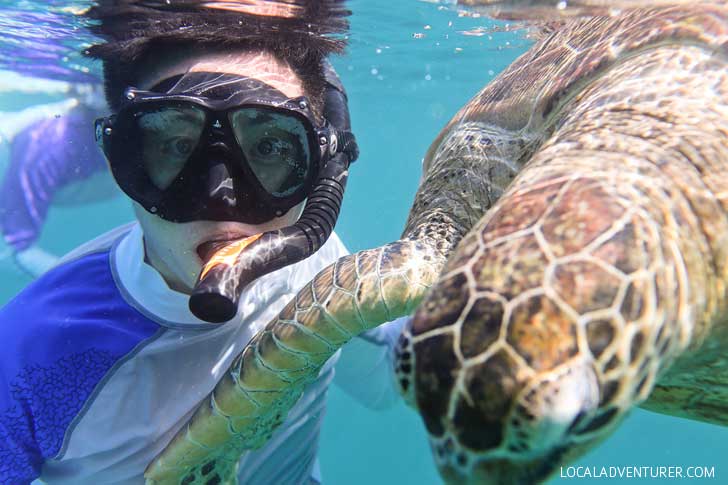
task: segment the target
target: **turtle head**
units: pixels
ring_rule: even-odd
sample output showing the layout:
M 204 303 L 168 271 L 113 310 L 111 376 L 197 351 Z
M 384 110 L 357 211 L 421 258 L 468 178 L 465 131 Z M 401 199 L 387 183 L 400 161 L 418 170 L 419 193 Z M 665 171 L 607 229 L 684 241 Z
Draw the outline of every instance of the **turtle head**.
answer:
M 552 275 L 542 250 L 532 234 L 504 238 L 504 242 L 484 247 L 477 241 L 483 228 L 476 227 L 451 256 L 441 276 L 419 307 L 400 341 L 397 366 L 398 380 L 408 402 L 418 410 L 428 431 L 435 460 L 445 481 L 456 483 L 536 483 L 545 479 L 561 465 L 579 456 L 609 434 L 629 406 L 614 398 L 620 395 L 619 380 L 607 381 L 599 356 L 609 359 L 620 334 L 608 321 L 585 319 L 565 305 L 562 299 L 544 281 L 575 269 L 568 266 Z M 590 295 L 575 295 L 578 287 L 571 286 L 572 296 L 594 301 L 614 283 L 608 277 L 582 284 L 581 291 Z M 520 217 L 515 206 L 508 217 Z M 484 224 L 499 221 L 485 217 Z M 587 274 L 588 268 L 577 268 Z
M 581 435 L 590 422 L 590 417 L 598 414 L 599 394 L 596 377 L 590 367 L 576 363 L 564 368 L 562 373 L 534 381 L 518 382 L 518 366 L 503 353 L 485 362 L 479 371 L 481 376 L 471 378 L 460 398 L 463 402 L 457 404 L 452 418 L 446 418 L 444 425 L 445 433 L 440 436 L 430 435 L 436 462 L 444 480 L 453 484 L 530 484 L 543 482 L 563 464 L 571 461 L 592 447 L 595 441 L 592 431 L 602 435 L 595 427 L 586 435 Z M 468 403 L 466 395 L 480 387 L 480 401 Z M 486 397 L 486 393 L 492 393 L 492 398 Z
M 400 341 L 397 369 L 401 390 L 407 400 L 421 415 L 428 431 L 435 461 L 446 483 L 502 484 L 507 483 L 536 483 L 546 479 L 560 465 L 575 458 L 591 447 L 611 430 L 616 412 L 600 409 L 600 385 L 593 365 L 586 359 L 574 358 L 548 372 L 535 373 L 512 347 L 494 342 L 476 357 L 469 359 L 460 342 L 467 335 L 437 324 L 444 321 L 442 312 L 429 307 L 425 304 L 417 313 Z M 497 311 L 480 317 L 479 323 L 483 330 L 497 323 L 488 320 L 499 316 Z M 456 317 L 462 330 L 467 317 L 461 314 Z M 436 297 L 441 288 L 436 287 L 431 295 Z

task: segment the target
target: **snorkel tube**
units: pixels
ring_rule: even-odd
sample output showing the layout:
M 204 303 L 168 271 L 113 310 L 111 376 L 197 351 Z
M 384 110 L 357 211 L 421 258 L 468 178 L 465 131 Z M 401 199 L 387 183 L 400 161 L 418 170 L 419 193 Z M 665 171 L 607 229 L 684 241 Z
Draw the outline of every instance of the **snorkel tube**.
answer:
M 358 156 L 358 149 L 354 137 L 350 133 L 350 121 L 346 96 L 338 83 L 329 81 L 325 93 L 324 117 L 336 128 L 338 139 L 334 145 L 338 145 L 337 154 L 330 158 L 321 169 L 315 186 L 308 198 L 303 213 L 297 222 L 291 226 L 235 241 L 216 251 L 205 263 L 189 300 L 189 308 L 196 317 L 212 323 L 220 323 L 230 320 L 236 315 L 238 303 L 243 289 L 259 277 L 307 258 L 318 250 L 327 240 L 332 233 L 340 212 L 350 165 Z

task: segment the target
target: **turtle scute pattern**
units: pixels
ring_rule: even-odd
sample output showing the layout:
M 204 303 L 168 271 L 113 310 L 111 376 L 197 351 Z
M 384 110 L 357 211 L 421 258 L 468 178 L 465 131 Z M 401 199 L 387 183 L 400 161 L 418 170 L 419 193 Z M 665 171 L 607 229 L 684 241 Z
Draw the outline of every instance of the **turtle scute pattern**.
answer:
M 534 47 L 473 100 L 447 128 L 457 132 L 459 123 L 494 117 L 489 99 L 508 96 L 502 81 L 515 73 L 538 84 L 545 75 L 533 52 L 550 59 L 565 45 L 572 51 L 548 69 L 565 75 L 539 86 L 539 93 L 513 93 L 537 112 L 544 141 L 498 202 L 462 240 L 401 339 L 398 370 L 400 380 L 407 383 L 406 397 L 422 415 L 442 477 L 452 483 L 535 483 L 546 479 L 560 464 L 572 460 L 606 437 L 633 407 L 639 405 L 665 413 L 728 425 L 728 325 L 727 321 L 728 247 L 728 8 L 706 7 L 698 9 L 629 10 L 616 17 L 573 20 Z

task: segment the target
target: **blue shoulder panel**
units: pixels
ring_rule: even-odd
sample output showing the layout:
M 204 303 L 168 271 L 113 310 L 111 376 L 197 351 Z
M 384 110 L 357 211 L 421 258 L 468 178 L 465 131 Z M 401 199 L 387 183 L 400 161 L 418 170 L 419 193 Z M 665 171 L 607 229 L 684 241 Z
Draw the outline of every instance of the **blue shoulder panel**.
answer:
M 34 282 L 0 310 L 0 339 L 3 349 L 0 353 L 0 484 L 26 484 L 39 476 L 43 462 L 59 453 L 70 425 L 94 391 L 115 365 L 141 343 L 155 334 L 160 327 L 142 315 L 123 300 L 113 279 L 109 264 L 109 251 L 89 255 L 56 268 Z

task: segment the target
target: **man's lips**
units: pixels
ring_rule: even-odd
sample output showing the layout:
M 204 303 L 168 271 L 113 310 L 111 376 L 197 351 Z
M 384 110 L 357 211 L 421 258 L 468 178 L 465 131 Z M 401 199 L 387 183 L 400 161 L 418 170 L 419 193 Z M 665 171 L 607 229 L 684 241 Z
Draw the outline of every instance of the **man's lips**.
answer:
M 238 236 L 219 238 L 203 242 L 197 246 L 197 253 L 201 260 L 205 263 L 218 251 L 224 247 L 236 241 L 249 237 L 244 235 L 240 235 Z

